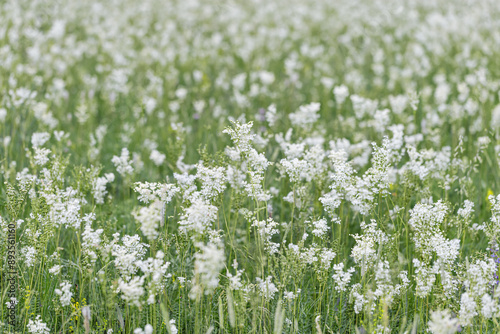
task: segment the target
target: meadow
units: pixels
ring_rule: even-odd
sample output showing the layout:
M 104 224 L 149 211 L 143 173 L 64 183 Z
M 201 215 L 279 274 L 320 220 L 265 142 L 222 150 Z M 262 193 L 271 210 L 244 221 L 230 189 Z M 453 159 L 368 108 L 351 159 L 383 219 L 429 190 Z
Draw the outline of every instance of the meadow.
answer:
M 0 4 L 0 332 L 13 334 L 100 333 L 146 334 L 287 333 L 384 333 L 500 333 L 500 303 L 499 274 L 500 252 L 500 6 L 496 0 L 105 0 L 4 0 Z

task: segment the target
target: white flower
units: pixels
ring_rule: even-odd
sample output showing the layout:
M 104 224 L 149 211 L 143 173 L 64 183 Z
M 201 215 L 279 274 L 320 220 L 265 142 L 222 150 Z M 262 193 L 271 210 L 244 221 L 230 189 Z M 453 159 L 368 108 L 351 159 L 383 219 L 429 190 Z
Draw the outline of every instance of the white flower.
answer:
M 90 214 L 92 215 L 87 215 L 83 218 L 86 222 L 84 230 L 82 234 L 82 252 L 87 258 L 90 264 L 94 264 L 97 259 L 97 255 L 95 251 L 100 248 L 101 238 L 101 234 L 103 233 L 103 229 L 98 229 L 94 231 L 91 226 L 91 222 L 95 219 L 95 214 Z
M 122 294 L 122 298 L 130 305 L 134 305 L 138 307 L 142 305 L 141 298 L 144 294 L 145 291 L 143 287 L 144 281 L 144 277 L 133 277 L 130 281 L 126 281 L 121 278 L 118 281 L 118 289 Z
M 349 95 L 349 91 L 347 87 L 345 85 L 342 85 L 334 87 L 333 91 L 335 98 L 335 99 L 339 106 L 340 105 L 341 105 Z
M 50 150 L 45 148 L 41 148 L 35 147 L 34 149 L 35 153 L 34 158 L 34 163 L 37 165 L 43 166 L 44 165 L 49 161 L 48 154 L 52 152 Z
M 169 321 L 170 329 L 171 334 L 177 334 L 178 332 L 178 330 L 175 324 L 175 319 L 172 319 Z
M 166 158 L 166 155 L 161 153 L 155 149 L 153 149 L 150 155 L 150 158 L 156 166 L 161 166 L 164 162 Z
M 11 296 L 10 301 L 6 302 L 6 305 L 8 309 L 14 308 L 18 303 L 19 301 L 15 298 L 17 297 L 12 297 Z
M 27 246 L 23 248 L 22 247 L 21 252 L 25 258 L 25 263 L 27 267 L 31 267 L 35 264 L 37 252 L 35 248 L 36 247 L 29 246 Z
M 111 252 L 115 258 L 114 262 L 115 266 L 120 272 L 121 275 L 126 279 L 130 279 L 132 275 L 134 275 L 138 269 L 137 264 L 139 260 L 142 260 L 146 252 L 146 248 L 150 246 L 140 242 L 140 237 L 137 235 L 132 236 L 126 235 L 122 237 L 123 246 L 118 244 L 113 244 Z
M 53 266 L 53 267 L 49 269 L 49 273 L 53 275 L 57 275 L 59 274 L 62 267 L 60 265 L 57 265 Z
M 132 174 L 134 170 L 132 166 L 132 161 L 130 158 L 129 152 L 127 148 L 122 148 L 121 155 L 119 156 L 113 156 L 112 161 L 111 159 L 112 162 L 115 166 L 119 174 L 123 176 L 130 175 Z
M 71 285 L 68 281 L 64 281 L 64 282 L 60 284 L 61 289 L 55 289 L 55 293 L 60 296 L 60 301 L 62 306 L 68 306 L 70 305 L 73 294 L 71 291 Z
M 266 120 L 271 128 L 275 123 L 277 119 L 276 108 L 277 107 L 273 104 L 271 104 L 266 111 L 265 116 Z
M 461 325 L 466 326 L 470 325 L 473 318 L 478 314 L 476 310 L 477 309 L 477 305 L 476 303 L 470 294 L 466 292 L 466 293 L 462 294 L 460 305 L 459 317 Z
M 104 203 L 104 199 L 107 193 L 108 193 L 106 187 L 107 184 L 113 182 L 115 177 L 113 173 L 108 173 L 101 177 L 97 177 L 94 181 L 92 188 L 93 195 L 95 200 L 97 204 L 102 204 Z
M 134 185 L 134 191 L 139 192 L 138 200 L 146 204 L 152 201 L 158 200 L 166 204 L 170 202 L 175 194 L 176 194 L 180 191 L 179 187 L 172 184 L 157 183 L 143 182 L 136 182 Z
M 345 273 L 344 270 L 344 263 L 340 263 L 335 265 L 334 264 L 333 268 L 335 272 L 332 276 L 335 282 L 335 289 L 338 291 L 346 291 L 348 285 L 350 281 L 351 277 L 355 270 L 354 268 L 349 268 Z
M 268 254 L 274 254 L 278 252 L 279 244 L 271 242 L 272 236 L 279 233 L 278 228 L 278 223 L 271 218 L 267 218 L 269 219 L 262 221 L 257 221 L 256 219 L 252 225 L 253 227 L 257 227 L 257 231 L 263 240 L 265 249 L 270 253 Z
M 493 317 L 498 317 L 499 306 L 497 298 L 493 298 L 488 294 L 486 293 L 482 296 L 481 301 L 482 306 L 481 308 L 481 312 L 484 317 L 488 319 L 492 318 Z
M 199 297 L 201 292 L 203 291 L 205 295 L 211 294 L 219 284 L 219 273 L 224 267 L 225 256 L 224 249 L 219 246 L 212 243 L 205 244 L 198 244 L 197 247 L 201 250 L 194 255 L 195 259 L 194 268 L 195 282 L 190 292 L 190 297 L 193 299 Z
M 361 289 L 362 287 L 360 283 L 357 283 L 352 286 L 351 293 L 351 295 L 354 299 L 354 310 L 356 314 L 359 314 L 363 309 L 363 307 L 368 301 L 364 294 L 361 293 Z
M 408 104 L 408 97 L 404 95 L 399 95 L 395 96 L 391 95 L 389 97 L 389 101 L 392 111 L 396 114 L 401 114 L 407 106 Z
M 44 133 L 33 133 L 32 138 L 31 136 L 31 141 L 33 148 L 39 147 L 44 145 L 50 138 L 50 134 L 46 132 L 42 132 Z
M 432 311 L 430 317 L 431 319 L 428 324 L 431 333 L 436 334 L 452 334 L 457 332 L 459 327 L 458 318 L 452 318 L 451 313 L 447 308 L 446 310 Z
M 40 315 L 37 315 L 35 321 L 34 321 L 30 319 L 27 326 L 28 330 L 31 334 L 49 334 L 50 330 L 46 323 L 43 323 Z
M 301 289 L 298 289 L 297 293 L 296 294 L 293 292 L 285 291 L 284 294 L 284 299 L 288 299 L 286 300 L 291 301 L 298 297 L 299 292 L 300 294 Z
M 319 119 L 320 115 L 316 113 L 320 110 L 321 103 L 311 103 L 309 104 L 300 106 L 298 110 L 294 113 L 288 114 L 291 121 L 292 125 L 305 129 L 309 128 L 314 123 Z
M 136 328 L 133 333 L 134 334 L 151 334 L 153 333 L 153 329 L 152 325 L 148 324 L 144 327 L 144 330 L 143 330 L 140 328 Z
M 496 130 L 496 129 L 500 128 L 500 104 L 499 104 L 492 110 L 491 115 L 491 122 L 490 124 L 491 128 Z
M 201 185 L 201 189 L 200 193 L 206 200 L 210 200 L 216 197 L 223 192 L 226 187 L 227 180 L 224 167 L 216 167 L 212 168 L 203 166 L 201 163 L 196 165 L 197 171 L 196 178 L 200 181 Z
M 271 282 L 272 278 L 272 276 L 268 276 L 265 280 L 262 280 L 262 279 L 258 277 L 256 278 L 257 284 L 257 286 L 262 296 L 263 297 L 267 300 L 273 299 L 275 294 L 278 290 L 275 284 Z
M 464 207 L 459 209 L 458 208 L 457 214 L 463 218 L 468 220 L 474 211 L 474 203 L 468 200 L 465 200 L 464 203 Z
M 161 201 L 156 200 L 148 206 L 139 208 L 135 210 L 132 214 L 137 221 L 141 224 L 140 228 L 143 234 L 151 241 L 155 239 L 158 235 L 158 226 L 161 221 L 162 217 L 162 212 L 164 205 Z
M 184 209 L 184 213 L 181 217 L 181 219 L 179 222 L 180 230 L 188 232 L 192 231 L 200 234 L 205 232 L 209 228 L 211 223 L 217 219 L 217 207 L 207 203 L 200 199 L 198 199 L 193 201 L 190 207 Z
M 226 133 L 230 135 L 231 139 L 240 152 L 243 153 L 250 151 L 252 148 L 251 143 L 256 135 L 251 133 L 253 122 L 249 122 L 245 124 L 241 124 L 238 122 L 233 122 L 234 129 L 229 127 L 222 131 L 222 133 Z
M 326 234 L 329 230 L 330 228 L 327 223 L 327 220 L 324 218 L 320 219 L 311 223 L 313 225 L 314 229 L 312 230 L 312 234 L 320 238 L 324 238 Z

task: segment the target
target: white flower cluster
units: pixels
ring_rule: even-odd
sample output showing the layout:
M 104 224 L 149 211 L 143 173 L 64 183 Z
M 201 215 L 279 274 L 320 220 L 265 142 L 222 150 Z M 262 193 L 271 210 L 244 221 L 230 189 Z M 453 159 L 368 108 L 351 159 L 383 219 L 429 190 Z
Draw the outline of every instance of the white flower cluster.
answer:
M 224 267 L 225 256 L 224 253 L 224 249 L 218 245 L 211 243 L 206 244 L 198 244 L 199 252 L 195 253 L 194 258 L 195 256 L 194 271 L 195 281 L 190 292 L 190 296 L 192 299 L 199 298 L 203 294 L 211 294 L 219 284 L 219 276 L 220 272 Z
M 104 202 L 105 196 L 106 196 L 108 192 L 106 188 L 107 184 L 111 183 L 115 180 L 115 175 L 112 173 L 107 173 L 102 177 L 97 177 L 94 181 L 93 186 L 92 184 L 93 190 L 93 195 L 95 200 L 97 204 L 103 204 Z
M 119 156 L 113 156 L 112 161 L 111 159 L 112 162 L 115 166 L 119 174 L 124 177 L 128 175 L 131 175 L 134 171 L 133 165 L 132 167 L 133 162 L 130 158 L 130 154 L 127 148 L 122 148 L 121 155 Z
M 60 296 L 60 301 L 62 306 L 68 306 L 70 305 L 73 294 L 71 291 L 71 287 L 72 285 L 69 281 L 65 281 L 59 285 L 61 289 L 55 289 L 54 293 Z
M 37 315 L 34 321 L 30 319 L 28 322 L 27 327 L 28 331 L 32 334 L 48 334 L 50 333 L 50 329 L 47 325 L 47 324 L 42 321 L 40 315 Z

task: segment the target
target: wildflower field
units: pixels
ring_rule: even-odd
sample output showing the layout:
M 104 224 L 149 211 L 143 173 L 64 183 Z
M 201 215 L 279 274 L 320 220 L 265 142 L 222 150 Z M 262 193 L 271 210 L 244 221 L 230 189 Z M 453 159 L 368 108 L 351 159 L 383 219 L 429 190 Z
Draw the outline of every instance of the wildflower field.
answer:
M 0 332 L 30 334 L 103 333 L 143 334 L 290 333 L 500 333 L 499 246 L 500 230 L 500 5 L 497 0 L 92 0 L 4 0 L 0 6 Z

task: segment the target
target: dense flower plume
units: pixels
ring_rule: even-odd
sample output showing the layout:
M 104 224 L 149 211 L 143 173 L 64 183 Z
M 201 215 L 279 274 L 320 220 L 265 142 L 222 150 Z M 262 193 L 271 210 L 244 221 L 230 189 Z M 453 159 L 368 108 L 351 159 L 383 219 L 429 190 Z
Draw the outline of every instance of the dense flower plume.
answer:
M 0 287 L 0 332 L 5 333 L 170 333 L 500 333 L 499 245 L 500 241 L 500 6 L 496 0 L 352 0 L 251 0 L 247 1 L 157 0 L 61 1 L 33 0 L 4 0 L 0 5 Z

